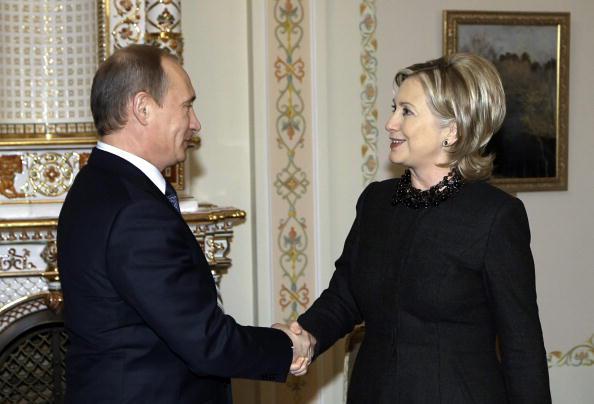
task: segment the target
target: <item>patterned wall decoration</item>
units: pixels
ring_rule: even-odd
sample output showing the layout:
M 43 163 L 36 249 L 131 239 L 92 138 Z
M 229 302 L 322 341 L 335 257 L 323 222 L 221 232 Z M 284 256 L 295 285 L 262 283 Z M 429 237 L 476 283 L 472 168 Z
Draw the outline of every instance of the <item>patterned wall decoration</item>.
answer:
M 273 284 L 278 294 L 274 317 L 276 321 L 289 322 L 293 320 L 308 307 L 312 300 L 311 291 L 315 284 L 314 236 L 313 231 L 316 225 L 314 217 L 314 198 L 311 187 L 311 180 L 313 173 L 313 146 L 311 138 L 311 82 L 308 70 L 311 65 L 310 61 L 309 2 L 305 0 L 270 0 L 268 4 L 270 69 L 269 84 L 270 136 L 269 143 L 270 179 L 273 190 L 271 205 L 273 229 L 276 239 L 273 248 L 274 265 Z M 306 398 L 315 396 L 315 370 L 310 370 L 307 378 L 290 378 L 286 385 L 277 387 L 277 402 L 296 403 L 306 402 Z
M 55 252 L 56 228 L 57 220 L 41 221 L 34 220 L 13 222 L 0 220 L 0 310 L 9 304 L 19 301 L 27 296 L 47 291 L 50 287 L 50 282 L 56 274 L 57 258 Z
M 108 41 L 106 47 L 108 51 L 106 56 L 116 49 L 133 44 L 147 43 L 157 45 L 168 49 L 174 54 L 181 58 L 183 51 L 181 29 L 181 0 L 116 0 L 109 2 L 102 0 L 100 10 L 109 4 L 109 19 L 107 23 Z
M 88 160 L 89 153 L 87 149 L 70 149 L 46 151 L 0 151 L 0 205 L 5 204 L 36 202 L 51 202 L 62 201 L 73 181 L 76 174 Z
M 115 0 L 110 2 L 108 33 L 109 40 L 108 49 L 110 54 L 115 49 L 122 48 L 134 44 L 139 44 L 144 42 L 145 23 L 144 12 L 145 0 Z
M 181 0 L 154 0 L 147 1 L 146 10 L 146 27 L 145 42 L 167 48 L 174 54 L 181 58 L 183 54 L 183 44 L 181 30 Z
M 274 110 L 274 130 L 277 149 L 283 157 L 282 165 L 277 171 L 273 184 L 277 196 L 282 202 L 284 213 L 278 223 L 277 245 L 280 255 L 278 263 L 282 273 L 283 281 L 280 286 L 279 299 L 283 321 L 288 322 L 294 320 L 309 303 L 309 289 L 305 280 L 305 275 L 308 268 L 308 246 L 311 232 L 308 228 L 308 219 L 299 209 L 299 202 L 307 202 L 310 181 L 308 172 L 311 168 L 300 164 L 300 155 L 305 155 L 311 147 L 310 142 L 306 145 L 309 130 L 305 107 L 306 100 L 303 95 L 305 72 L 304 53 L 302 49 L 304 33 L 304 7 L 301 0 L 277 0 L 274 4 L 273 16 L 276 23 L 274 32 L 277 48 L 274 63 L 274 75 L 277 85 Z
M 367 185 L 374 180 L 378 170 L 378 162 L 377 147 L 378 129 L 377 125 L 378 115 L 378 111 L 376 106 L 377 96 L 377 67 L 378 63 L 377 54 L 378 43 L 376 37 L 376 30 L 377 24 L 375 0 L 362 0 L 359 7 L 360 15 L 359 30 L 361 37 L 361 47 L 360 62 L 362 69 L 360 77 L 361 91 L 360 96 L 362 115 L 361 133 L 363 138 L 363 144 L 361 148 L 362 163 L 361 168 L 363 179 L 363 185 Z
M 594 366 L 594 334 L 585 342 L 575 346 L 564 353 L 560 351 L 553 351 L 547 354 L 548 368 L 569 366 L 571 367 Z

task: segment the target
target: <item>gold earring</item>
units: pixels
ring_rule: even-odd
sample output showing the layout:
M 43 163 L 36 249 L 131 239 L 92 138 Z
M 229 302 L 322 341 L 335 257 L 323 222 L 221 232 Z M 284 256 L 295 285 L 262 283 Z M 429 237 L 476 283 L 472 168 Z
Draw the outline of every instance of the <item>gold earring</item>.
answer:
M 444 139 L 442 143 L 443 148 L 444 147 L 448 147 L 449 143 L 447 139 Z

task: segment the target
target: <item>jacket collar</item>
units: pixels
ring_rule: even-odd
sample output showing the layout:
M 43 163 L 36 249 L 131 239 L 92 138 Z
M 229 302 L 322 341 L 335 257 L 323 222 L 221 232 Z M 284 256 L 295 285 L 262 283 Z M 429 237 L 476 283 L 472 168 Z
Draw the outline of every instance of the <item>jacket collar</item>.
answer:
M 120 177 L 132 182 L 138 186 L 150 191 L 161 197 L 165 197 L 159 189 L 140 169 L 126 160 L 114 154 L 95 148 L 93 148 L 90 156 L 87 165 L 91 167 L 95 167 L 104 171 L 108 171 L 115 177 Z

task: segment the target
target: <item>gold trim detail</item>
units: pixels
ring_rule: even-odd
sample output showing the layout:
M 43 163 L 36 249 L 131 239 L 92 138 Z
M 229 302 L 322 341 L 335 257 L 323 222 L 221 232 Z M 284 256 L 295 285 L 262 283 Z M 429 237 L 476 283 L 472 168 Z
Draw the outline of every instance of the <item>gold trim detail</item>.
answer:
M 566 366 L 575 367 L 585 367 L 594 366 L 594 333 L 590 338 L 582 344 L 575 346 L 564 353 L 560 351 L 553 351 L 547 354 L 548 368 L 557 367 L 562 367 Z
M 13 323 L 27 315 L 42 311 L 50 308 L 49 304 L 52 302 L 52 292 L 41 292 L 14 300 L 14 301 L 0 308 L 0 332 L 1 332 Z
M 25 193 L 17 191 L 15 187 L 15 179 L 17 174 L 21 174 L 23 171 L 23 163 L 20 155 L 14 155 L 0 155 L 0 194 L 10 199 L 21 198 L 26 197 Z
M 29 176 L 27 185 L 28 185 L 26 193 L 32 196 L 39 194 L 49 197 L 56 197 L 66 193 L 74 180 L 74 176 L 79 157 L 78 153 L 69 152 L 63 153 L 48 152 L 40 154 L 36 153 L 28 153 L 26 156 L 29 168 L 28 172 Z
M 29 258 L 31 253 L 29 249 L 23 248 L 21 254 L 18 254 L 16 248 L 10 248 L 5 255 L 0 255 L 0 271 L 6 272 L 12 270 L 21 271 L 26 272 L 33 269 L 36 269 L 36 266 L 31 262 L 29 262 Z

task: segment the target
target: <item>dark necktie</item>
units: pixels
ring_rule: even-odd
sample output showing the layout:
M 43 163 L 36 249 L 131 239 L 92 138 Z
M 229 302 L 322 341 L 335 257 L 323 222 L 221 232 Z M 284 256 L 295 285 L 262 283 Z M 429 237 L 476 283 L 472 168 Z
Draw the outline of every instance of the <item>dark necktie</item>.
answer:
M 179 212 L 181 212 L 180 209 L 179 203 L 176 191 L 173 188 L 170 183 L 166 181 L 166 184 L 165 195 L 173 207 Z
M 169 182 L 166 181 L 165 195 L 171 204 L 177 211 L 181 213 L 179 205 L 178 197 L 176 192 Z M 213 275 L 215 282 L 216 291 L 217 297 L 217 304 L 224 313 L 222 298 L 217 280 Z

